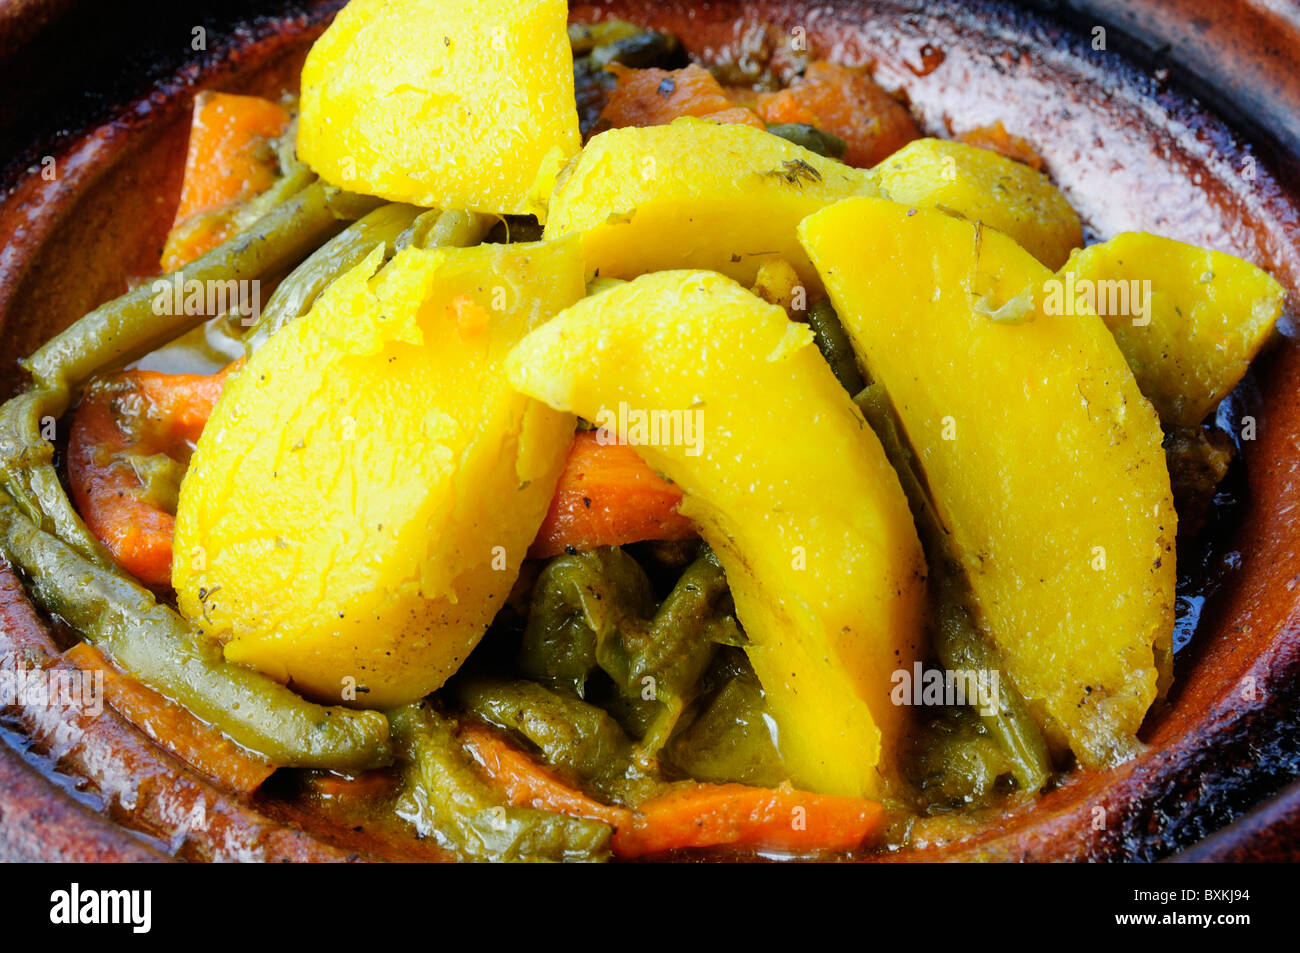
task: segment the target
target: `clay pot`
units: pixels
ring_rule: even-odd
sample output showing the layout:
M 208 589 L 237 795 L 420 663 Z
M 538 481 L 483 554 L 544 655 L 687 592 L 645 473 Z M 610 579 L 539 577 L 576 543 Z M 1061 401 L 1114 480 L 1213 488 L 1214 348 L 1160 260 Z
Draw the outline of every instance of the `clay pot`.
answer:
M 848 62 L 874 62 L 878 80 L 905 95 L 928 132 L 957 133 L 998 120 L 1036 145 L 1094 237 L 1142 229 L 1234 252 L 1269 269 L 1290 288 L 1293 313 L 1300 287 L 1300 8 L 1274 2 L 1040 2 L 1047 15 L 1006 3 L 915 0 L 822 3 L 613 0 L 572 6 L 575 20 L 617 15 L 672 30 L 701 58 L 716 59 L 761 48 L 762 24 L 779 43 L 801 32 L 817 53 Z M 15 360 L 153 266 L 177 199 L 191 97 L 201 87 L 272 94 L 293 84 L 303 54 L 339 3 L 244 3 L 231 18 L 206 22 L 207 51 L 190 50 L 194 15 L 160 8 L 131 30 L 133 3 L 100 5 L 63 0 L 17 0 L 0 9 L 0 137 L 4 169 L 0 202 L 0 387 L 6 397 L 22 384 Z M 1300 787 L 1290 786 L 1300 764 L 1300 552 L 1290 521 L 1300 474 L 1300 353 L 1288 321 L 1281 341 L 1254 368 L 1238 399 L 1257 420 L 1257 439 L 1244 445 L 1243 503 L 1217 543 L 1223 579 L 1178 661 L 1172 698 L 1143 727 L 1144 753 L 1119 769 L 1074 775 L 1029 807 L 986 819 L 977 831 L 947 843 L 931 835 L 895 859 L 1157 859 L 1196 845 L 1188 859 L 1300 858 Z M 221 859 L 230 855 L 214 838 L 172 837 L 187 797 L 208 797 L 252 858 L 343 859 L 410 855 L 406 846 L 334 830 L 267 800 L 242 803 L 212 788 L 119 720 L 80 721 L 73 712 L 16 713 L 0 747 L 0 859 Z M 0 570 L 0 653 L 57 654 L 58 638 L 32 609 L 12 573 Z M 102 760 L 105 739 L 129 736 L 155 803 L 132 821 L 163 841 L 142 839 L 117 825 L 139 779 Z M 23 79 L 53 56 L 68 65 L 54 87 Z M 39 175 L 48 154 L 58 174 L 51 182 Z M 52 775 L 42 753 L 58 758 L 62 774 Z M 1208 840 L 1202 840 L 1253 807 L 1254 811 Z M 1102 26 L 1106 49 L 1094 49 Z

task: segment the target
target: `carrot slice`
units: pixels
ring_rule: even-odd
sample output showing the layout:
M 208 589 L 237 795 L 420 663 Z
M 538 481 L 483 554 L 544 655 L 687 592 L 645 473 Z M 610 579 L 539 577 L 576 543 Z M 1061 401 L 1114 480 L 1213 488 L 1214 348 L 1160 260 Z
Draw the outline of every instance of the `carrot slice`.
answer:
M 1000 120 L 991 125 L 975 128 L 959 135 L 958 140 L 973 146 L 993 151 L 1013 160 L 1026 164 L 1037 171 L 1042 171 L 1043 159 L 1032 145 L 1025 139 L 1008 132 Z
M 869 77 L 865 71 L 825 61 L 814 61 L 808 65 L 803 77 L 784 90 L 761 95 L 757 107 L 758 115 L 768 124 L 791 123 L 807 124 L 839 137 L 846 142 L 845 162 L 856 167 L 871 167 L 921 134 L 908 111 Z
M 639 127 L 667 124 L 683 116 L 705 118 L 724 123 L 743 123 L 765 128 L 764 124 L 752 110 L 734 104 L 711 73 L 696 64 L 691 64 L 682 69 L 669 71 L 655 68 L 635 69 L 616 64 L 606 67 L 618 77 L 618 85 L 611 92 L 598 124 L 598 128 Z
M 632 814 L 626 809 L 601 803 L 572 788 L 549 769 L 486 726 L 467 722 L 461 725 L 460 735 L 471 755 L 480 765 L 487 776 L 515 806 L 528 806 L 557 813 L 603 822 L 616 827 L 630 822 Z
M 310 784 L 318 795 L 341 801 L 371 801 L 388 795 L 396 788 L 397 780 L 392 771 L 386 768 L 375 769 L 352 777 L 344 777 L 336 775 L 323 775 L 312 778 Z
M 68 442 L 67 471 L 73 500 L 89 531 L 99 539 L 122 567 L 151 587 L 170 586 L 174 516 L 143 497 L 141 479 L 128 457 L 184 453 L 198 438 L 224 386 L 227 375 L 243 364 L 236 362 L 215 375 L 171 374 L 149 371 L 127 371 L 88 391 L 77 408 Z M 118 413 L 120 408 L 129 408 L 129 414 Z
M 643 804 L 631 823 L 617 827 L 611 844 L 616 857 L 633 858 L 678 849 L 726 846 L 808 854 L 851 850 L 861 846 L 880 829 L 884 811 L 880 803 L 854 798 L 812 794 L 784 786 L 772 790 L 737 784 L 706 784 L 686 783 Z
M 275 180 L 276 162 L 267 142 L 282 134 L 291 117 L 282 106 L 264 98 L 206 91 L 196 96 L 180 201 L 161 261 L 164 271 L 173 271 L 231 237 L 232 222 L 214 214 L 269 189 Z
M 727 846 L 745 849 L 763 849 L 805 854 L 841 852 L 858 848 L 879 831 L 885 810 L 878 802 L 798 791 L 787 785 L 773 789 L 736 784 L 703 784 L 687 781 L 646 802 L 636 811 L 603 804 L 574 789 L 545 766 L 486 726 L 465 722 L 459 735 L 490 781 L 514 804 L 603 822 L 615 827 L 611 846 L 616 857 L 631 858 L 663 853 L 670 850 Z
M 629 446 L 611 443 L 604 431 L 589 431 L 577 434 L 546 516 L 528 555 L 544 559 L 568 551 L 579 551 L 646 540 L 680 540 L 696 536 L 693 524 L 676 510 L 682 499 L 682 491 L 655 473 Z
M 118 712 L 155 742 L 203 774 L 237 793 L 246 794 L 253 792 L 274 772 L 274 767 L 256 758 L 184 708 L 117 668 L 95 647 L 88 643 L 78 643 L 64 653 L 66 659 L 83 671 L 102 672 L 104 699 Z

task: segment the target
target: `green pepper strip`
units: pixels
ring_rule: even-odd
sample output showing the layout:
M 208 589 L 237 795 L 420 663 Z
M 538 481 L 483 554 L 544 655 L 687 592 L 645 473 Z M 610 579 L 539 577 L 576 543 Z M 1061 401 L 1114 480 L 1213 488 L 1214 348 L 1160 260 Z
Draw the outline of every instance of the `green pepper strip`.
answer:
M 358 771 L 390 762 L 387 721 L 380 712 L 327 707 L 313 704 L 258 672 L 225 661 L 219 643 L 199 633 L 174 611 L 156 602 L 152 594 L 117 571 L 98 566 L 25 517 L 6 494 L 0 493 L 0 545 L 12 562 L 22 570 L 35 601 L 79 630 L 88 641 L 107 650 L 119 665 L 218 728 L 236 742 L 282 766 Z
M 357 770 L 391 761 L 387 722 L 382 714 L 313 705 L 260 673 L 224 662 L 220 647 L 126 576 L 83 524 L 65 494 L 52 461 L 53 449 L 43 433 L 44 425 L 67 412 L 72 393 L 99 370 L 138 358 L 208 318 L 206 314 L 155 313 L 154 303 L 160 289 L 146 284 L 91 312 L 42 347 L 24 363 L 32 378 L 32 388 L 0 407 L 0 545 L 26 576 L 34 599 L 46 610 L 63 617 L 135 676 L 180 703 L 246 747 L 283 766 Z M 380 200 L 340 192 L 317 182 L 295 192 L 244 231 L 162 282 L 251 280 L 284 273 L 351 220 L 370 212 Z
M 455 721 L 432 710 L 428 705 L 409 705 L 388 713 L 396 743 L 410 761 L 395 812 L 414 826 L 420 837 L 432 836 L 467 860 L 482 861 L 550 860 L 602 860 L 608 858 L 611 829 L 607 824 L 510 804 L 478 776 L 457 737 Z

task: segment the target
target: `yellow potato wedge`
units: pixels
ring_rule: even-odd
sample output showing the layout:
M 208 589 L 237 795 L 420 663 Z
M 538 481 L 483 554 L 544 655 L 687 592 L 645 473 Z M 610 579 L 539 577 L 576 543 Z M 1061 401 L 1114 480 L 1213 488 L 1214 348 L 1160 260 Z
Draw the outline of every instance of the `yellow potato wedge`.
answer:
M 1064 264 L 1072 250 L 1083 244 L 1080 219 L 1059 190 L 1041 172 L 991 151 L 953 141 L 928 138 L 912 141 L 871 170 L 885 197 L 910 207 L 943 209 L 1002 231 L 1013 238 L 1047 267 L 1054 269 Z
M 749 644 L 746 648 L 778 725 L 780 750 L 797 786 L 838 795 L 879 796 L 893 773 L 906 710 L 890 703 L 892 674 L 921 656 L 924 560 L 904 494 L 879 442 L 814 345 L 810 329 L 718 273 L 676 270 L 646 275 L 587 298 L 523 340 L 506 362 L 510 379 L 521 391 L 554 407 L 620 427 L 621 438 L 657 419 L 683 423 L 661 424 L 658 439 L 634 446 L 648 463 L 680 486 L 686 497 L 679 510 L 693 520 L 722 561 Z M 694 440 L 673 439 L 690 421 Z
M 970 582 L 979 615 L 1010 678 L 1058 746 L 1064 743 L 1089 767 L 1117 763 L 1135 752 L 1138 727 L 1168 675 L 1174 614 L 1176 520 L 1158 421 L 1100 317 L 1043 314 L 1041 292 L 1052 274 L 1008 236 L 937 211 L 916 211 L 877 199 L 853 199 L 805 219 L 799 232 L 863 363 L 888 393 L 921 466 L 936 509 Z
M 495 213 L 533 214 L 545 220 L 546 200 L 563 165 L 582 146 L 574 91 L 572 54 L 566 30 L 567 6 L 562 0 L 351 0 L 312 48 L 303 69 L 297 146 L 300 157 L 327 182 L 353 191 L 417 205 Z
M 1233 256 L 1146 233 L 1123 233 L 1105 242 L 1075 252 L 1059 274 L 1058 297 L 1047 305 L 1067 315 L 1086 308 L 1100 314 L 1113 333 L 1144 394 L 1152 401 L 1162 421 L 1169 427 L 1196 427 L 1239 382 L 1281 315 L 1286 290 L 1264 270 Z
M 629 278 L 657 270 L 697 268 L 717 271 L 751 287 L 762 264 L 786 259 L 803 280 L 818 288 L 816 276 L 795 237 L 795 227 L 804 216 L 837 200 L 854 195 L 877 194 L 868 173 L 823 157 L 755 127 L 684 118 L 662 126 L 614 129 L 593 137 L 563 176 L 552 199 L 545 235 L 549 238 L 581 233 L 589 276 Z
M 229 383 L 203 433 L 181 488 L 174 541 L 173 580 L 182 614 L 224 642 L 226 658 L 252 666 L 317 699 L 376 708 L 404 704 L 437 689 L 463 662 L 505 600 L 549 503 L 572 438 L 574 419 L 515 392 L 506 382 L 501 363 L 514 343 L 584 293 L 578 242 L 569 242 L 481 246 L 469 249 L 405 249 L 378 273 L 382 249 L 327 288 L 310 312 L 277 332 Z

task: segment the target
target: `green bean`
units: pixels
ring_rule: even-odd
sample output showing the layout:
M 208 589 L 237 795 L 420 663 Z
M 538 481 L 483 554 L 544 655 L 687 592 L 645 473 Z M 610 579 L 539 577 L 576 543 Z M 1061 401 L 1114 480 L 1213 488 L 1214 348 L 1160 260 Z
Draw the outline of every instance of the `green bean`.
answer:
M 306 313 L 329 284 L 362 261 L 378 244 L 383 244 L 385 260 L 405 247 L 465 247 L 477 243 L 487 231 L 490 219 L 476 213 L 457 211 L 423 210 L 413 206 L 395 203 L 379 207 L 345 229 L 314 252 L 278 286 L 256 324 L 246 333 L 245 350 L 249 355 L 287 323 Z
M 761 686 L 742 651 L 728 647 L 720 654 L 719 677 L 723 680 L 720 687 L 706 698 L 694 718 L 674 734 L 664 751 L 664 761 L 678 772 L 700 781 L 719 783 L 733 782 L 773 788 L 788 777 L 779 754 Z
M 849 337 L 828 300 L 823 299 L 809 311 L 808 322 L 813 331 L 815 342 L 838 380 L 850 394 L 858 394 L 865 385 Z
M 421 837 L 433 837 L 465 859 L 479 861 L 550 860 L 602 860 L 608 858 L 611 829 L 606 824 L 526 807 L 511 806 L 477 775 L 456 736 L 456 723 L 425 705 L 411 705 L 389 713 L 395 740 L 410 761 L 396 808 L 398 815 L 412 824 Z
M 1051 774 L 1050 755 L 1041 728 L 1030 714 L 1022 696 L 1007 677 L 978 622 L 966 580 L 944 524 L 882 386 L 873 383 L 854 398 L 880 440 L 906 494 L 926 552 L 931 572 L 932 604 L 936 607 L 933 628 L 933 644 L 940 661 L 948 670 L 999 671 L 999 685 L 995 695 L 996 711 L 989 711 L 987 705 L 979 705 L 980 720 L 1011 763 L 1016 782 L 1024 791 L 1039 791 Z
M 847 149 L 846 141 L 833 134 L 819 129 L 811 125 L 799 123 L 781 123 L 767 126 L 767 131 L 822 156 L 835 159 L 842 159 Z
M 455 689 L 457 697 L 466 710 L 495 725 L 517 732 L 539 748 L 547 762 L 570 771 L 605 797 L 618 803 L 638 803 L 655 787 L 652 772 L 638 763 L 632 743 L 618 723 L 604 710 L 568 694 L 550 690 L 532 681 L 471 678 L 458 683 Z
M 174 274 L 141 286 L 95 309 L 41 347 L 23 363 L 32 378 L 31 388 L 0 407 L 0 483 L 27 517 L 103 567 L 113 566 L 112 559 L 79 519 L 68 500 L 52 463 L 53 449 L 48 433 L 68 408 L 73 392 L 97 372 L 141 357 L 207 319 L 208 314 L 189 314 L 168 306 L 169 289 L 191 282 L 223 282 L 261 279 L 284 272 L 351 219 L 366 213 L 380 200 L 343 193 L 316 182 L 291 196 L 246 230 Z
M 998 710 L 990 712 L 985 704 L 977 708 L 985 729 L 1008 759 L 1018 785 L 1024 791 L 1037 792 L 1050 777 L 1050 755 L 1042 731 L 1029 713 L 1022 696 L 1002 673 L 996 690 L 986 701 L 994 702 Z M 945 570 L 936 585 L 939 592 L 936 601 L 935 648 L 941 662 L 948 671 L 997 671 L 1000 666 L 984 635 L 974 621 L 961 573 Z
M 568 27 L 568 36 L 574 57 L 585 56 L 598 46 L 606 45 L 641 34 L 645 28 L 622 19 L 611 19 L 598 22 L 586 23 L 571 23 Z
M 602 68 L 612 63 L 617 63 L 631 68 L 642 69 L 653 67 L 672 68 L 686 65 L 688 59 L 677 38 L 670 34 L 648 30 L 604 41 L 593 47 L 589 55 L 592 66 Z
M 536 242 L 544 239 L 544 228 L 533 216 L 517 215 L 507 215 L 501 217 L 486 235 L 485 242 L 497 244 Z
M 39 606 L 65 620 L 132 674 L 218 728 L 232 740 L 280 765 L 354 771 L 379 766 L 391 760 L 387 721 L 381 713 L 315 705 L 258 672 L 224 661 L 221 647 L 120 572 L 97 565 L 24 516 L 6 494 L 0 493 L 0 547 L 26 577 L 30 594 Z
M 397 241 L 396 246 L 399 250 L 408 246 L 427 249 L 441 247 L 468 247 L 478 244 L 488 232 L 495 219 L 491 216 L 460 210 L 430 210 L 419 216 Z
M 618 640 L 620 630 L 632 627 L 654 610 L 654 598 L 650 583 L 637 561 L 616 546 L 556 558 L 549 561 L 536 582 L 519 657 L 520 671 L 525 675 L 553 688 L 567 690 L 585 699 L 587 681 L 598 668 L 598 646 Z
M 694 698 L 697 685 L 719 644 L 740 644 L 745 640 L 735 619 L 724 574 L 711 551 L 706 550 L 687 568 L 663 602 L 655 610 L 651 584 L 639 564 L 617 546 L 553 559 L 537 582 L 519 661 L 522 673 L 585 698 L 587 680 L 598 666 L 610 677 L 618 694 L 605 704 L 640 740 L 640 753 L 651 757 L 665 745 L 686 705 Z
M 75 388 L 101 369 L 140 357 L 213 315 L 172 313 L 175 309 L 153 307 L 161 286 L 178 280 L 199 282 L 261 279 L 286 271 L 353 219 L 381 204 L 379 199 L 340 192 L 317 181 L 288 198 L 244 231 L 178 271 L 155 282 L 141 286 L 87 314 L 23 362 L 38 389 Z
M 306 313 L 324 289 L 339 276 L 358 264 L 379 244 L 385 244 L 387 256 L 391 256 L 395 243 L 421 213 L 420 209 L 405 204 L 389 203 L 381 206 L 350 225 L 311 254 L 281 282 L 264 307 L 258 320 L 247 332 L 245 345 L 247 353 L 251 353 L 288 322 Z
M 220 646 L 128 577 L 84 525 L 67 498 L 53 463 L 50 426 L 67 411 L 73 395 L 94 373 L 139 358 L 209 317 L 169 306 L 172 289 L 185 289 L 187 283 L 251 281 L 283 273 L 350 220 L 374 208 L 380 200 L 340 192 L 318 182 L 306 184 L 311 174 L 299 168 L 274 187 L 276 204 L 250 227 L 176 273 L 97 308 L 40 348 L 24 364 L 33 379 L 31 388 L 0 408 L 0 548 L 25 573 L 34 602 L 66 620 L 134 676 L 186 707 L 236 741 L 279 765 L 354 770 L 388 761 L 387 722 L 381 714 L 313 705 L 260 673 L 225 662 Z
M 700 680 L 720 645 L 742 645 L 745 639 L 736 620 L 726 578 L 712 551 L 706 548 L 685 571 L 647 626 L 633 627 L 626 632 L 621 646 L 613 646 L 603 667 L 624 690 L 625 697 L 653 701 L 655 711 L 639 745 L 644 752 L 656 753 L 667 743 L 686 705 L 694 698 Z

